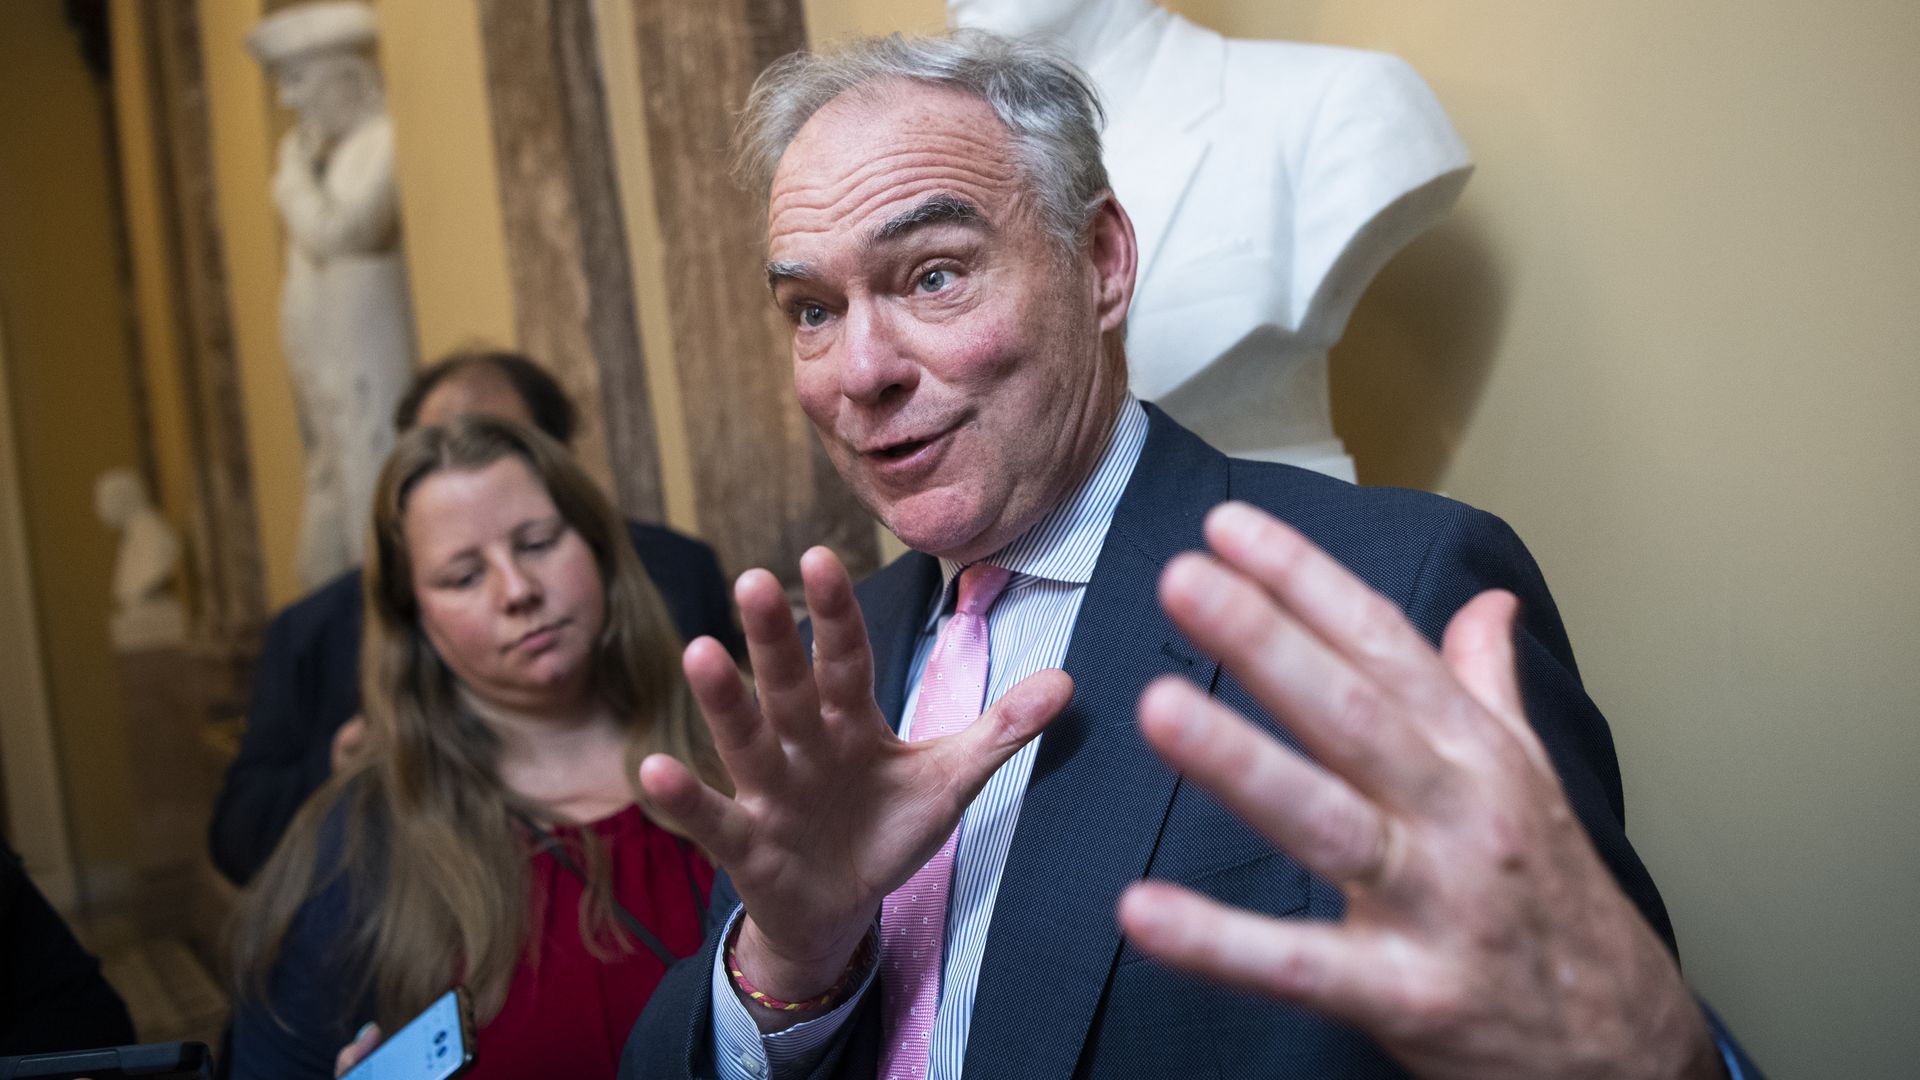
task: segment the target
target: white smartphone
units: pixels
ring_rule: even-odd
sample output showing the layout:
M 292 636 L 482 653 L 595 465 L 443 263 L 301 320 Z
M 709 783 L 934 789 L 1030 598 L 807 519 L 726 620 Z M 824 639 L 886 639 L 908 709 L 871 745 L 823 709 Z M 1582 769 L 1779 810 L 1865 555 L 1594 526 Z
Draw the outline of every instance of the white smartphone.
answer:
M 383 1041 L 372 1053 L 344 1075 L 343 1080 L 448 1080 L 467 1071 L 474 1063 L 474 1052 L 470 1001 L 463 987 L 456 987 L 437 999 L 406 1025 Z

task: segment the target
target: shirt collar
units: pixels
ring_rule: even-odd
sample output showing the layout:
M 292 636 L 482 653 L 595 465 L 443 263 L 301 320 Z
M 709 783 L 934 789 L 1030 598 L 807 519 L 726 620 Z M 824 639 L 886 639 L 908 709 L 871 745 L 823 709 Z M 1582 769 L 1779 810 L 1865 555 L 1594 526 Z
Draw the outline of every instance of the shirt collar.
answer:
M 1129 392 L 1099 463 L 1081 486 L 1023 534 L 983 561 L 1015 572 L 1010 589 L 1018 586 L 1022 578 L 1039 578 L 1062 583 L 1084 585 L 1089 582 L 1117 506 L 1136 465 L 1148 433 L 1149 421 L 1142 404 Z M 940 558 L 942 589 L 927 622 L 936 622 L 963 564 L 955 560 Z

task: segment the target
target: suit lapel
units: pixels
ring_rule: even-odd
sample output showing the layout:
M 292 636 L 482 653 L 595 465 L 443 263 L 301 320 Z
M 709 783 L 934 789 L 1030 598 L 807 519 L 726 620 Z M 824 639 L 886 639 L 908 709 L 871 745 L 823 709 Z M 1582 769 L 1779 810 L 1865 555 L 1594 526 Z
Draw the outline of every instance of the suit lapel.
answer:
M 912 551 L 864 581 L 856 590 L 873 652 L 876 701 L 892 729 L 899 730 L 906 693 L 906 682 L 918 636 L 941 578 L 937 559 Z
M 1173 554 L 1201 546 L 1201 521 L 1207 509 L 1227 496 L 1227 460 L 1149 406 L 1152 426 L 1139 463 L 1116 513 L 1077 619 L 1064 667 L 1076 682 L 1073 701 L 1042 738 L 995 904 L 978 986 L 963 1071 L 970 1076 L 1003 1075 L 1013 1061 L 1023 1076 L 1071 1076 L 1118 953 L 1121 940 L 1112 910 L 1121 888 L 1142 876 L 1155 847 L 1178 778 L 1143 743 L 1134 720 L 1138 695 L 1152 678 L 1174 673 L 1211 688 L 1218 664 L 1191 649 L 1166 618 L 1154 598 L 1158 574 Z

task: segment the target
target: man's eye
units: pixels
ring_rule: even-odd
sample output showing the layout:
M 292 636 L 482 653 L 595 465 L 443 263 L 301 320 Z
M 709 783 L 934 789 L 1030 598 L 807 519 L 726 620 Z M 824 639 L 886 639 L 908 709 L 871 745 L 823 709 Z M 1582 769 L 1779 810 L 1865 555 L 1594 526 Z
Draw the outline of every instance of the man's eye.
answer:
M 917 286 L 922 292 L 936 292 L 947 287 L 951 280 L 952 275 L 949 271 L 941 269 L 927 270 L 918 277 Z
M 825 308 L 817 304 L 801 304 L 797 310 L 797 316 L 800 323 L 808 327 L 817 327 L 823 325 L 827 319 L 828 314 Z

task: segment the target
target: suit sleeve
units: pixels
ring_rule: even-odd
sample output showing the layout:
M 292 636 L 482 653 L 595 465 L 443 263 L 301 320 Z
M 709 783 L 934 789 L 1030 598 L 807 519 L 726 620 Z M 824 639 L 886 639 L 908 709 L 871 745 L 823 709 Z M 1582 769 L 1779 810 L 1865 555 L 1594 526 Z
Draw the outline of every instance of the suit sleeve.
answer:
M 233 1016 L 231 1071 L 232 1080 L 325 1080 L 332 1077 L 335 1057 L 361 1024 L 373 1018 L 372 1001 L 349 1001 L 348 990 L 357 981 L 344 962 L 353 909 L 349 882 L 340 877 L 307 901 L 290 927 L 270 977 L 266 1000 L 260 1000 L 243 993 L 236 998 Z
M 685 588 L 690 597 L 689 640 L 702 634 L 714 637 L 738 660 L 746 656 L 744 639 L 734 617 L 727 583 L 714 552 L 708 545 L 695 543 L 687 561 Z
M 1436 646 L 1448 622 L 1471 598 L 1488 589 L 1504 588 L 1518 596 L 1519 612 L 1515 636 L 1516 660 L 1527 714 L 1555 766 L 1571 804 L 1615 880 L 1665 942 L 1677 952 L 1674 931 L 1656 886 L 1627 839 L 1621 776 L 1608 724 L 1585 692 L 1561 618 L 1538 567 L 1518 537 L 1505 523 L 1490 514 L 1460 506 L 1440 524 L 1412 588 L 1407 614 L 1416 627 Z
M 700 636 L 713 636 L 737 659 L 745 659 L 745 642 L 734 618 L 727 582 L 713 550 L 708 545 L 663 527 L 629 521 L 628 532 L 637 555 L 660 594 L 681 637 L 688 642 Z
M 740 899 L 725 874 L 717 872 L 707 914 L 708 935 L 700 952 L 677 963 L 658 987 L 632 1030 L 622 1055 L 618 1076 L 622 1080 L 722 1080 L 740 1069 L 722 1069 L 716 1059 L 714 976 L 719 949 Z M 797 1056 L 807 1069 L 806 1080 L 831 1080 L 838 1077 L 871 1076 L 877 1060 L 879 994 L 872 991 L 870 972 L 848 1017 L 823 1044 L 810 1040 Z
M 0 839 L 0 1055 L 31 1054 L 89 1049 L 133 1043 L 136 1034 L 124 1003 L 102 974 L 97 960 L 88 954 L 27 874 L 14 852 Z
M 266 862 L 300 806 L 331 774 L 331 734 L 346 718 L 321 715 L 328 696 L 316 682 L 326 675 L 315 671 L 299 613 L 291 609 L 270 623 L 258 658 L 239 753 L 227 771 L 208 830 L 214 864 L 235 885 L 245 885 Z M 353 678 L 351 671 L 337 677 Z
M 1464 604 L 1486 589 L 1503 587 L 1518 596 L 1520 608 L 1515 637 L 1516 657 L 1527 715 L 1553 761 L 1568 798 L 1617 883 L 1677 957 L 1678 949 L 1670 918 L 1648 871 L 1628 842 L 1620 771 L 1607 723 L 1583 689 L 1565 628 L 1539 569 L 1521 541 L 1505 523 L 1485 513 L 1461 507 L 1438 532 L 1415 583 L 1408 613 L 1418 628 L 1437 644 L 1447 623 Z M 1731 1080 L 1762 1080 L 1761 1073 L 1716 1014 L 1702 1004 L 1708 1027 Z

